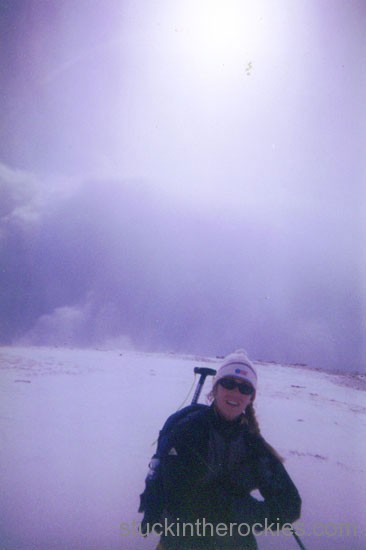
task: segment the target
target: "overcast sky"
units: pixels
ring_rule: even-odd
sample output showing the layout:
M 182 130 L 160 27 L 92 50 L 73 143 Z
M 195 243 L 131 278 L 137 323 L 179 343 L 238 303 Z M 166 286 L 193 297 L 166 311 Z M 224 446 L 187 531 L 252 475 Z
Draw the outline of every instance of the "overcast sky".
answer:
M 365 189 L 366 3 L 362 0 L 195 1 L 65 0 L 1 0 L 0 5 L 0 81 L 2 112 L 0 123 L 0 342 L 91 346 L 114 342 L 143 349 L 223 354 L 242 346 L 256 359 L 297 362 L 337 369 L 363 369 L 366 357 L 365 326 Z

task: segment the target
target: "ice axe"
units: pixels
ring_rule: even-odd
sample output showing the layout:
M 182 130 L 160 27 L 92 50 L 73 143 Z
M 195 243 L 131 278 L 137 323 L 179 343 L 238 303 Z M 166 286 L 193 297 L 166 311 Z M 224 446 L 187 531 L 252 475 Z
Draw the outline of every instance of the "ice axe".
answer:
M 216 374 L 216 370 L 211 368 L 203 367 L 195 367 L 194 369 L 194 373 L 196 374 L 200 374 L 200 377 L 195 390 L 191 403 L 192 405 L 197 403 L 202 389 L 206 378 L 208 376 L 213 376 Z
M 306 550 L 306 549 L 302 542 L 300 538 L 297 534 L 293 526 L 291 529 L 292 534 L 294 537 L 298 545 L 302 550 Z

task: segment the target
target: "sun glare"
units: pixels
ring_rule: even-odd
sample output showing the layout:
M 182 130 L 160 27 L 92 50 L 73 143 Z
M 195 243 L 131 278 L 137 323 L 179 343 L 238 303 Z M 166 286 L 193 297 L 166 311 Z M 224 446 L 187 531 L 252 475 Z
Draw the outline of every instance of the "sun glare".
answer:
M 239 63 L 249 62 L 252 55 L 258 53 L 263 41 L 264 25 L 259 2 L 240 0 L 203 0 L 196 2 L 185 2 L 184 7 L 184 14 L 179 13 L 180 24 L 174 31 L 181 34 L 181 50 L 188 55 L 192 63 L 196 64 L 206 71 L 223 67 L 235 66 Z

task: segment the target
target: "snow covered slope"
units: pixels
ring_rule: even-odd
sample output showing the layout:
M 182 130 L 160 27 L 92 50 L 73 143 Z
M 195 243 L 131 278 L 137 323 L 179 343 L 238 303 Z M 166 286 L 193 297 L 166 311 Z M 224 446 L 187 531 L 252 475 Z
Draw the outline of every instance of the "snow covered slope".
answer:
M 207 364 L 214 367 L 219 363 L 215 359 L 114 350 L 107 351 L 47 348 L 1 348 L 0 356 L 0 548 L 8 550 L 42 550 L 71 548 L 75 550 L 154 549 L 157 541 L 155 536 L 144 539 L 135 533 L 134 526 L 142 518 L 137 512 L 140 493 L 143 489 L 148 461 L 154 450 L 153 443 L 163 422 L 182 402 L 193 382 L 193 366 Z M 366 435 L 364 382 L 361 377 L 341 376 L 299 367 L 258 363 L 259 385 L 256 406 L 263 435 L 286 459 L 286 467 L 303 497 L 303 514 L 296 526 L 307 549 L 366 549 L 366 522 L 363 509 L 366 498 Z M 258 538 L 259 548 L 298 548 L 293 536 L 267 534 Z M 211 386 L 207 381 L 202 400 Z

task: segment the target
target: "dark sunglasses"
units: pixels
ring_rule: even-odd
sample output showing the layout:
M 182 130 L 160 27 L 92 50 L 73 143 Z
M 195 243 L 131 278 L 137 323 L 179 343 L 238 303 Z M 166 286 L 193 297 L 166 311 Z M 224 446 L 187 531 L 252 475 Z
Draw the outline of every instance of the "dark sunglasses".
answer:
M 235 380 L 227 378 L 221 378 L 218 382 L 222 387 L 228 390 L 232 390 L 236 388 L 237 387 L 238 388 L 240 393 L 244 395 L 251 395 L 254 393 L 254 389 L 252 386 L 245 383 L 237 382 Z

